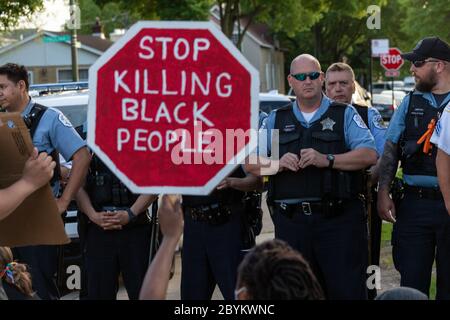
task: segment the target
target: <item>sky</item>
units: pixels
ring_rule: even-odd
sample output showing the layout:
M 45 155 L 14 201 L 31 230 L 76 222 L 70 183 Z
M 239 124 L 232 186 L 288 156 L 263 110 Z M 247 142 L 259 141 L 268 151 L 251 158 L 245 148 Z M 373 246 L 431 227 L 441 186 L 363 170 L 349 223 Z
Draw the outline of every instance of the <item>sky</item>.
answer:
M 32 18 L 29 20 L 22 19 L 18 28 L 39 28 L 44 30 L 55 31 L 61 31 L 63 28 L 63 26 L 69 18 L 69 0 L 44 0 L 44 9 L 40 12 L 33 14 Z

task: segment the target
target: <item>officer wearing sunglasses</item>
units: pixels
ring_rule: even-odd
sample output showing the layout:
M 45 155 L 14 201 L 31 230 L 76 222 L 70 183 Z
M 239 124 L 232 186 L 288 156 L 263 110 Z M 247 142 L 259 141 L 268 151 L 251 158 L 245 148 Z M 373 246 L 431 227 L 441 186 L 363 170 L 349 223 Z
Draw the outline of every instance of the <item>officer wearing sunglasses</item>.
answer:
M 297 98 L 291 105 L 272 111 L 264 123 L 262 129 L 267 129 L 267 148 L 260 143 L 259 154 L 269 156 L 273 172 L 269 177 L 268 204 L 275 227 L 275 237 L 285 241 L 301 253 L 309 262 L 329 299 L 366 299 L 367 237 L 363 204 L 359 198 L 363 188 L 361 170 L 376 163 L 377 157 L 374 139 L 364 122 L 352 106 L 333 102 L 321 92 L 324 79 L 320 64 L 315 57 L 304 53 L 293 60 L 288 80 Z M 253 174 L 265 174 L 260 164 L 246 166 Z
M 446 210 L 442 194 L 439 188 L 436 170 L 436 147 L 429 148 L 430 135 L 426 133 L 433 129 L 433 124 L 437 121 L 445 106 L 450 100 L 450 45 L 437 37 L 430 37 L 420 40 L 412 52 L 401 55 L 412 63 L 410 69 L 416 80 L 415 90 L 403 99 L 393 116 L 386 134 L 386 142 L 380 166 L 378 201 L 378 212 L 383 220 L 394 222 L 392 243 L 395 266 L 401 275 L 401 285 L 417 289 L 428 295 L 433 263 L 436 257 L 437 281 L 436 299 L 450 299 L 450 240 L 450 218 Z M 391 184 L 398 166 L 399 159 L 403 169 L 404 195 L 403 199 L 394 204 L 389 194 Z

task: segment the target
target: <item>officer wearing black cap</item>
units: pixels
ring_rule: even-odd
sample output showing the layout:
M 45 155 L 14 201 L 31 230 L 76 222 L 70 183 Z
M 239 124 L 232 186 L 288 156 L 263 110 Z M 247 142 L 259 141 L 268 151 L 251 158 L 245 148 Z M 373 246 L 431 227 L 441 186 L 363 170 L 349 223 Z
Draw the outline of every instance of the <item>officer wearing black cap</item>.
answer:
M 437 37 L 429 37 L 421 40 L 412 52 L 401 55 L 411 62 L 411 71 L 416 80 L 415 90 L 405 97 L 393 116 L 386 134 L 386 142 L 380 166 L 378 201 L 378 211 L 381 218 L 394 223 L 392 239 L 394 264 L 401 275 L 401 286 L 416 288 L 428 295 L 433 263 L 436 258 L 437 280 L 437 299 L 450 299 L 450 221 L 438 183 L 436 169 L 436 148 L 431 145 L 430 140 L 436 123 L 445 106 L 450 100 L 450 45 Z M 394 204 L 389 194 L 391 185 L 398 166 L 399 160 L 403 169 L 404 198 Z

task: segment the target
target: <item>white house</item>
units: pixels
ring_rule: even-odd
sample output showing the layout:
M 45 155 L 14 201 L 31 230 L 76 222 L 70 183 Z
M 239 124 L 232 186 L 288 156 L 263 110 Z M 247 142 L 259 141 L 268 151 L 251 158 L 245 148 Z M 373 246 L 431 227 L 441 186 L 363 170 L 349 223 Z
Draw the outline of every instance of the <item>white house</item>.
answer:
M 29 71 L 31 83 L 42 83 L 65 82 L 72 81 L 72 67 L 70 38 L 64 33 L 44 31 L 39 31 L 0 48 L 0 65 L 10 62 L 25 65 Z M 111 41 L 90 35 L 78 35 L 78 41 L 77 50 L 79 74 L 79 81 L 88 81 L 88 69 L 108 47 L 112 45 Z M 54 42 L 57 39 L 62 42 Z

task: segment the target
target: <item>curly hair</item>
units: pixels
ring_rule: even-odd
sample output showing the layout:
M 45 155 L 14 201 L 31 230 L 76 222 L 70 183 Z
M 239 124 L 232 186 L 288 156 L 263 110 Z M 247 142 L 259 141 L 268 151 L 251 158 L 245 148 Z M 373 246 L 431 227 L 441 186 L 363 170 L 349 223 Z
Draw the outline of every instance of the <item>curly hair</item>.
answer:
M 263 243 L 255 247 L 245 256 L 238 269 L 238 282 L 239 286 L 245 286 L 250 297 L 256 300 L 324 300 L 324 294 L 320 285 L 307 262 L 302 255 L 291 247 L 286 242 L 275 239 Z
M 5 270 L 8 264 L 14 264 L 14 267 L 11 269 L 12 273 L 12 279 L 5 274 L 3 277 L 3 281 L 10 284 L 14 286 L 21 292 L 28 297 L 32 297 L 34 293 L 32 289 L 32 283 L 30 274 L 27 270 L 27 266 L 21 263 L 14 263 L 13 259 L 13 255 L 11 249 L 8 247 L 0 247 L 0 275 Z

